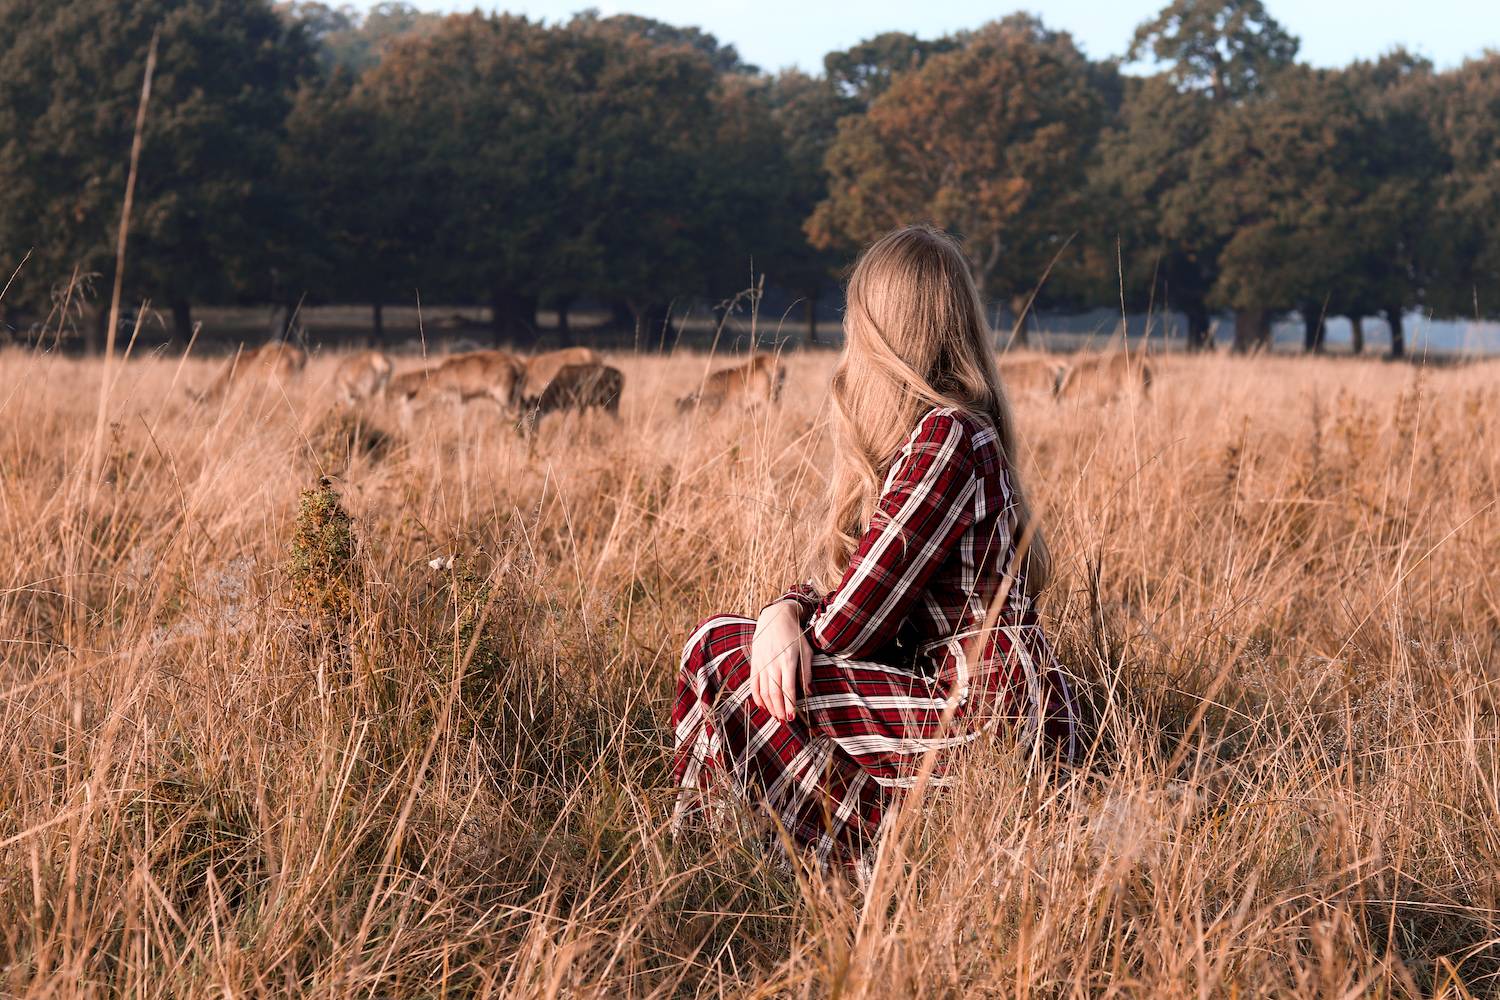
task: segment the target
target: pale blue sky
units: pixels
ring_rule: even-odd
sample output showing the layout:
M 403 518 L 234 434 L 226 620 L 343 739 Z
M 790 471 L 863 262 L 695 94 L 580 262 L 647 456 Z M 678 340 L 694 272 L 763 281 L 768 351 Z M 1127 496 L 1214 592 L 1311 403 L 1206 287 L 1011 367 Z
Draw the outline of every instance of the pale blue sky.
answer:
M 1070 31 L 1090 56 L 1101 58 L 1122 53 L 1136 25 L 1161 7 L 1165 0 L 1038 0 L 1016 4 L 975 0 L 863 0 L 844 2 L 817 0 L 640 0 L 629 3 L 581 0 L 411 0 L 420 8 L 437 11 L 480 9 L 504 10 L 550 21 L 565 19 L 577 10 L 595 5 L 606 15 L 629 11 L 677 24 L 694 24 L 735 45 L 746 60 L 770 70 L 794 64 L 816 71 L 826 50 L 845 48 L 880 31 L 903 30 L 927 37 L 977 25 L 1019 8 L 1040 14 L 1050 26 Z M 1447 68 L 1487 48 L 1500 48 L 1500 0 L 1268 0 L 1269 11 L 1302 40 L 1302 59 L 1321 66 L 1341 65 L 1355 58 L 1371 58 L 1402 43 Z M 355 0 L 356 6 L 370 7 L 374 0 Z

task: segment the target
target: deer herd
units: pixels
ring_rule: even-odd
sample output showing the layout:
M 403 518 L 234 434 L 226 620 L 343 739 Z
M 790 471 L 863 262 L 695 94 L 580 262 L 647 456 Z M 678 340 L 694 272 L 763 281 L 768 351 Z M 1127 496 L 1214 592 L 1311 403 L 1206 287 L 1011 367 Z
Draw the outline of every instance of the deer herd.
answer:
M 362 350 L 343 357 L 334 371 L 331 387 L 334 400 L 345 408 L 373 399 L 397 404 L 404 424 L 409 422 L 415 410 L 439 402 L 464 403 L 487 398 L 516 420 L 517 429 L 529 436 L 548 413 L 597 409 L 616 417 L 625 382 L 622 371 L 603 362 L 597 352 L 587 347 L 571 347 L 528 356 L 501 350 L 475 350 L 449 356 L 397 375 L 391 357 L 379 350 Z M 1066 362 L 1059 356 L 1000 356 L 1001 379 L 1012 393 L 1045 393 L 1057 397 L 1086 395 L 1107 399 L 1131 389 L 1150 390 L 1153 371 L 1143 358 L 1125 350 L 1105 353 L 1072 355 Z M 772 353 L 755 353 L 745 362 L 706 373 L 698 389 L 675 402 L 679 413 L 699 409 L 715 412 L 729 405 L 750 410 L 779 403 L 787 371 Z M 277 341 L 237 353 L 203 392 L 189 392 L 196 402 L 215 401 L 236 385 L 254 380 L 284 382 L 302 373 L 308 354 L 290 343 Z

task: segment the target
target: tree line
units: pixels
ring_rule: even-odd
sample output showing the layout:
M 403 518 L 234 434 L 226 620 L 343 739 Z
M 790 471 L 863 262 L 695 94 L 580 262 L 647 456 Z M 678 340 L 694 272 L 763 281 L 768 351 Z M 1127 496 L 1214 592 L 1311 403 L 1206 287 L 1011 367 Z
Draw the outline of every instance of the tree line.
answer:
M 760 71 L 710 34 L 641 17 L 584 12 L 557 24 L 500 14 L 425 15 L 402 3 L 381 3 L 366 15 L 308 0 L 0 0 L 0 251 L 13 277 L 0 305 L 12 328 L 87 293 L 91 278 L 112 277 L 114 240 L 147 44 L 159 31 L 159 57 L 142 153 L 125 286 L 129 298 L 166 308 L 177 340 L 190 336 L 195 304 L 366 303 L 378 340 L 385 305 L 423 300 L 489 305 L 497 341 L 533 339 L 538 308 L 554 309 L 565 332 L 570 309 L 588 301 L 647 334 L 668 328 L 674 301 L 722 301 L 759 275 L 813 309 L 836 291 L 839 270 L 861 244 L 896 224 L 926 219 L 962 235 L 976 279 L 1023 341 L 1030 311 L 1101 306 L 1182 313 L 1189 347 L 1206 346 L 1215 313 L 1233 312 L 1236 348 L 1266 345 L 1275 316 L 1300 313 L 1310 350 L 1321 350 L 1328 317 L 1349 316 L 1361 350 L 1364 317 L 1384 317 L 1399 355 L 1407 310 L 1476 318 L 1500 315 L 1500 52 L 1442 71 L 1403 49 L 1333 70 L 1298 63 L 1298 42 L 1254 0 L 1175 0 L 1136 31 L 1127 57 L 1159 68 L 1144 77 L 1086 55 L 1070 36 L 1022 13 L 936 40 L 889 32 L 825 57 L 823 74 Z M 85 323 L 84 337 L 97 348 L 103 328 Z

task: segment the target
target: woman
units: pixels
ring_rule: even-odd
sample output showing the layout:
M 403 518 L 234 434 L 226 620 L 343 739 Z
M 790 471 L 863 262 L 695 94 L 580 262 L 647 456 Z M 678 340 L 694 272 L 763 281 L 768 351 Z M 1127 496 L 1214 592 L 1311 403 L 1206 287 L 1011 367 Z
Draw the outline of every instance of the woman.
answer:
M 684 650 L 674 714 L 679 821 L 704 807 L 706 794 L 730 788 L 765 807 L 817 861 L 858 862 L 874 843 L 900 789 L 911 785 L 926 753 L 961 746 L 1000 724 L 1012 723 L 1050 757 L 1073 758 L 1079 750 L 1074 696 L 1038 625 L 1032 602 L 1049 579 L 1050 557 L 1017 475 L 1015 428 L 997 370 L 976 289 L 956 242 L 936 229 L 918 225 L 889 233 L 861 254 L 848 284 L 845 325 L 846 347 L 833 379 L 834 447 L 828 521 L 818 557 L 827 592 L 799 584 L 753 619 L 718 615 L 699 624 Z

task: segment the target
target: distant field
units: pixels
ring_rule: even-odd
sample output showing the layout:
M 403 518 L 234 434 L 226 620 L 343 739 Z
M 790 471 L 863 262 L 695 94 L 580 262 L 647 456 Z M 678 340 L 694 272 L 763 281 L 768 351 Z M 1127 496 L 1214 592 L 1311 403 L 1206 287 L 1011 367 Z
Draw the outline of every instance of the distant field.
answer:
M 320 354 L 297 383 L 195 410 L 183 390 L 209 382 L 215 362 L 146 357 L 123 366 L 96 439 L 101 362 L 0 351 L 0 889 L 0 992 L 11 994 L 426 996 L 484 992 L 551 997 L 717 994 L 740 996 L 1480 996 L 1500 989 L 1500 853 L 1500 372 L 1495 364 L 1436 370 L 1347 360 L 1159 358 L 1149 398 L 1017 396 L 1026 462 L 1061 571 L 1042 608 L 1065 660 L 1092 679 L 1102 735 L 1091 774 L 1062 788 L 1029 779 L 1003 742 L 976 751 L 960 789 L 943 793 L 881 861 L 890 877 L 873 899 L 852 899 L 842 880 L 787 876 L 757 861 L 754 828 L 712 844 L 669 841 L 668 714 L 679 647 L 693 623 L 711 611 L 756 609 L 794 576 L 811 541 L 824 461 L 828 354 L 793 354 L 782 408 L 762 416 L 679 417 L 672 405 L 709 367 L 704 355 L 614 356 L 627 380 L 621 419 L 550 417 L 530 449 L 487 403 L 421 413 L 409 427 L 373 406 L 354 419 L 332 416 L 322 392 L 335 362 Z
M 748 349 L 753 331 L 760 344 L 806 345 L 808 328 L 801 299 L 774 307 L 764 306 L 753 313 L 742 306 L 722 320 L 705 304 L 675 306 L 670 344 L 692 349 Z M 413 305 L 388 305 L 384 310 L 384 345 L 389 351 L 418 354 L 425 343 L 430 352 L 455 344 L 492 345 L 488 309 L 435 303 L 420 309 Z M 1500 355 L 1500 322 L 1439 320 L 1414 311 L 1406 316 L 1407 349 L 1412 360 L 1443 362 Z M 1106 308 L 1078 314 L 1041 313 L 1030 323 L 1030 344 L 1039 349 L 1064 352 L 1106 349 L 1119 332 L 1121 315 Z M 281 330 L 285 312 L 267 307 L 203 307 L 192 314 L 201 327 L 197 353 L 222 353 L 240 343 L 257 344 Z M 560 332 L 556 310 L 539 310 L 535 338 L 538 349 L 579 342 L 627 350 L 656 348 L 662 331 L 638 344 L 631 328 L 618 326 L 606 311 L 576 307 L 570 314 L 570 333 Z M 298 310 L 298 324 L 311 346 L 333 350 L 367 345 L 373 333 L 371 308 L 360 305 L 315 305 Z M 1183 317 L 1131 313 L 1128 319 L 1132 343 L 1140 343 L 1148 329 L 1152 352 L 1169 353 L 1183 350 Z M 154 310 L 146 314 L 137 334 L 133 312 L 123 321 L 122 343 L 136 334 L 138 352 L 147 353 L 168 342 L 171 316 Z M 1302 354 L 1304 333 L 1301 321 L 1293 313 L 1273 324 L 1273 352 Z M 826 301 L 818 311 L 817 338 L 825 347 L 841 345 L 841 314 Z M 1336 316 L 1328 321 L 1327 354 L 1339 356 L 1351 353 L 1348 319 Z M 1389 352 L 1389 336 L 1384 321 L 1371 318 L 1366 323 L 1366 354 L 1377 358 Z M 1214 324 L 1219 350 L 1228 350 L 1234 327 L 1226 315 Z M 66 339 L 69 348 L 81 347 L 81 331 Z M 1010 333 L 1004 317 L 1000 318 L 1002 344 Z M 50 344 L 56 332 L 30 335 Z

